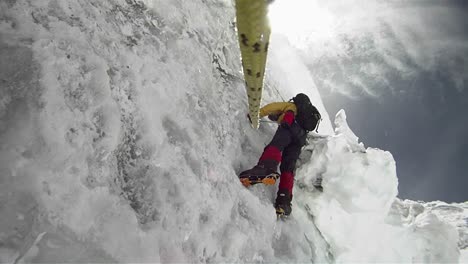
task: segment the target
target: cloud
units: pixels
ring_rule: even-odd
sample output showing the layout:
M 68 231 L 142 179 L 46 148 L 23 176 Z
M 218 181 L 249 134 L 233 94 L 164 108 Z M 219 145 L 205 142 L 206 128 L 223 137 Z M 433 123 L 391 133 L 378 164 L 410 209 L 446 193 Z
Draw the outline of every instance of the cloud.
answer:
M 401 93 L 401 89 L 421 89 L 411 84 L 422 76 L 431 76 L 436 80 L 441 72 L 449 78 L 449 83 L 443 84 L 461 91 L 467 88 L 468 74 L 468 22 L 465 18 L 468 8 L 455 2 L 426 1 L 422 2 L 382 1 L 366 1 L 278 0 L 271 8 L 273 32 L 286 35 L 297 48 L 301 49 L 312 73 L 318 84 L 322 88 L 353 96 L 367 95 L 377 97 L 390 93 L 397 94 Z M 289 11 L 285 8 L 287 4 L 292 7 Z

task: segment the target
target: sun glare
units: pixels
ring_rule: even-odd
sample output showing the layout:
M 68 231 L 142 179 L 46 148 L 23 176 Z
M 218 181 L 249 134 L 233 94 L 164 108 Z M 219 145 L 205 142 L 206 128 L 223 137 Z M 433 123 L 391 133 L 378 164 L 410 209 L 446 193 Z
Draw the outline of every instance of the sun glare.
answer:
M 317 38 L 321 39 L 328 38 L 333 28 L 333 16 L 327 9 L 322 7 L 315 0 L 275 0 L 269 8 L 269 18 L 272 30 L 272 32 L 286 35 L 291 42 L 297 45 L 309 38 Z

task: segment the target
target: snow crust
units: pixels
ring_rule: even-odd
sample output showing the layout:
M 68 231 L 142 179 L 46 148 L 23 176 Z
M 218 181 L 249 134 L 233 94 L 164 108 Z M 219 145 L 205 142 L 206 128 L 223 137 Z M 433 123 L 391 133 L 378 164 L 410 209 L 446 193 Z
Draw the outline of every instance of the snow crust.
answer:
M 327 137 L 319 137 L 311 141 L 306 151 L 311 152 L 310 160 L 298 169 L 296 179 L 300 190 L 295 192 L 298 205 L 314 216 L 314 222 L 329 244 L 335 261 L 342 263 L 372 263 L 383 262 L 406 263 L 451 263 L 459 261 L 458 233 L 453 224 L 457 221 L 440 218 L 424 204 L 396 199 L 397 187 L 396 167 L 392 155 L 388 152 L 372 148 L 365 148 L 347 125 L 345 112 L 341 110 L 335 118 L 335 135 Z M 317 194 L 311 189 L 317 177 L 322 178 L 323 193 Z M 458 214 L 446 213 L 458 220 L 464 217 L 466 222 L 466 212 L 461 211 L 457 205 L 451 205 Z M 459 221 L 459 230 L 466 230 L 466 223 Z M 465 235 L 460 234 L 460 240 Z M 460 248 L 464 247 L 461 241 Z
M 255 186 L 249 189 L 242 187 L 237 178 L 238 172 L 253 166 L 276 129 L 275 124 L 263 123 L 258 131 L 252 130 L 245 117 L 247 104 L 234 25 L 234 7 L 231 1 L 214 0 L 204 1 L 163 0 L 41 1 L 0 1 L 0 262 L 75 262 L 204 262 L 457 262 L 462 248 L 461 262 L 466 262 L 467 205 L 425 204 L 397 199 L 397 178 L 394 160 L 389 152 L 365 147 L 347 125 L 345 111 L 338 112 L 332 126 L 312 78 L 301 60 L 282 36 L 272 36 L 264 103 L 288 99 L 300 91 L 309 94 L 324 116 L 318 134 L 313 134 L 302 154 L 296 177 L 292 216 L 286 221 L 277 221 L 272 204 L 276 194 L 276 187 Z M 324 191 L 319 193 L 313 186 L 318 177 L 322 179 Z

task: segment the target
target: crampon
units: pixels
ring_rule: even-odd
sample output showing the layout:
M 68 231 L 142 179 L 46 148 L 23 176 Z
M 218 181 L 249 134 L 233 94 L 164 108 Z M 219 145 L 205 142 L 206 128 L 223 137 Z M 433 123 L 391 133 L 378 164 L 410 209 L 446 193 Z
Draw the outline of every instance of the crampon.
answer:
M 241 183 L 246 187 L 260 183 L 262 183 L 266 185 L 274 185 L 279 177 L 280 175 L 277 173 L 273 173 L 265 176 L 257 176 L 253 175 L 247 176 L 241 176 L 240 179 Z

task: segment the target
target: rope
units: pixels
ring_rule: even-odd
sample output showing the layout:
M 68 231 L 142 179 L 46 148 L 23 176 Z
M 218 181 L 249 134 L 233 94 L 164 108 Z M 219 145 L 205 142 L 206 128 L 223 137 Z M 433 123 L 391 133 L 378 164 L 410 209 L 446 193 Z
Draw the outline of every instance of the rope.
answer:
M 257 129 L 259 125 L 259 112 L 262 96 L 263 86 L 270 33 L 270 28 L 268 23 L 267 12 L 268 1 L 264 0 L 236 0 L 236 10 L 238 38 L 241 53 L 243 70 L 249 106 L 249 114 L 252 120 L 252 126 Z

